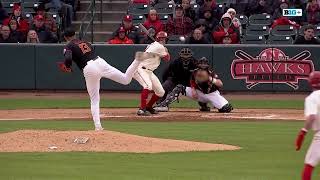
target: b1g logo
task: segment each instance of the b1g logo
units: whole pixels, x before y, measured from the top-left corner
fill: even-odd
[[[312,55],[309,51],[305,50],[292,57],[287,56],[284,52],[276,48],[269,48],[262,51],[258,56],[254,57],[245,52],[241,50],[237,50],[235,53],[236,59],[232,61],[231,68],[231,74],[234,79],[244,79],[247,84],[247,88],[250,89],[255,86],[261,83],[275,83],[286,84],[296,90],[299,88],[298,83],[300,79],[308,79],[309,74],[314,70],[314,65],[312,61],[307,59]]]
[[[302,16],[302,11],[303,13],[302,9],[283,9],[283,13],[282,11],[283,16],[292,17],[298,16]]]

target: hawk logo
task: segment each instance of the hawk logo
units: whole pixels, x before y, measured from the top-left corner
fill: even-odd
[[[247,84],[247,88],[250,89],[255,86],[261,83],[275,83],[286,84],[296,90],[299,88],[298,83],[300,79],[307,79],[309,75],[314,69],[314,65],[312,61],[307,59],[312,55],[309,51],[305,50],[292,57],[287,56],[284,52],[276,48],[269,48],[262,51],[258,56],[254,57],[245,52],[241,50],[237,50],[235,53],[236,59],[234,59],[231,65],[231,74],[234,79],[244,79]]]

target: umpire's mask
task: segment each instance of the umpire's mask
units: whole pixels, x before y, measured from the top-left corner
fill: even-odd
[[[188,69],[188,64],[189,66],[190,62],[193,58],[193,54],[190,48],[182,48],[180,52],[179,53],[180,59],[182,60],[184,69]]]

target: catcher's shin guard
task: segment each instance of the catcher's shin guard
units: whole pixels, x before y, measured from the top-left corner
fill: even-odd
[[[180,93],[184,95],[186,94],[185,90],[185,86],[184,86],[180,84],[176,86],[172,91],[172,92],[169,93],[164,101],[162,101],[160,105],[163,106],[168,106],[174,102],[177,101],[179,101],[178,98],[180,94]]]
[[[221,109],[217,110],[221,113],[228,113],[232,111],[233,109],[232,105],[228,103],[229,104],[224,105]]]

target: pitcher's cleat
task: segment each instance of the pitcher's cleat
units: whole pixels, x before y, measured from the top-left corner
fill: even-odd
[[[101,127],[97,127],[96,126],[95,131],[103,131],[105,129]]]

